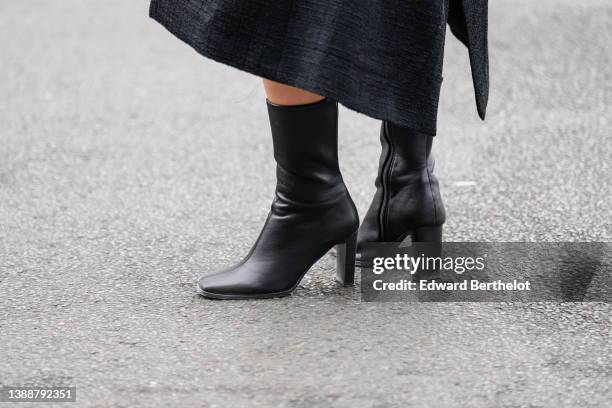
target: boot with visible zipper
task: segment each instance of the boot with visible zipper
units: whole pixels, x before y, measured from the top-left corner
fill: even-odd
[[[400,242],[409,239],[413,242],[441,242],[442,226],[445,221],[445,211],[441,196],[437,179],[433,174],[434,162],[431,153],[433,137],[383,120],[380,136],[382,147],[378,174],[375,182],[376,192],[358,233],[357,256],[357,265],[366,267],[371,265],[373,254],[367,254],[362,250],[365,242]]]
[[[338,165],[337,132],[338,107],[336,101],[324,100],[314,104],[295,106],[280,106],[267,102],[272,133],[277,181],[274,199],[267,219],[257,240],[244,260],[231,268],[200,278],[197,287],[199,293],[206,297],[220,299],[244,299],[278,297],[290,295],[310,267],[336,245],[337,255],[337,280],[343,284],[349,285],[354,283],[355,249],[359,221],[355,206],[346,188]]]

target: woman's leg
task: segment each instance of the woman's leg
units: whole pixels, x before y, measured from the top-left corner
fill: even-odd
[[[276,105],[283,105],[287,106],[300,105],[304,105],[318,102],[326,98],[325,97],[297,88],[266,79],[263,79],[264,86],[267,98],[270,102]]]

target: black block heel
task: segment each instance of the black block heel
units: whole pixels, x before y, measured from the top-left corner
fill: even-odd
[[[412,238],[412,242],[425,242],[438,243],[442,241],[442,225],[438,226],[434,226],[422,227],[415,228],[413,234]]]
[[[337,266],[336,275],[336,280],[343,285],[348,286],[354,284],[355,278],[355,256],[357,236],[357,232],[355,232],[343,243],[335,245]]]
[[[415,228],[413,235],[413,242],[421,244],[423,246],[420,250],[422,254],[428,257],[442,257],[442,225],[438,226],[432,226]],[[439,271],[422,270],[418,268],[413,275],[413,280],[416,281],[431,279],[435,279]]]

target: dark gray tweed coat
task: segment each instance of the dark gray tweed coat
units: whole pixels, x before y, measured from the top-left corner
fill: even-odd
[[[487,0],[151,0],[150,15],[179,38],[207,57],[259,76],[305,89],[334,99],[346,106],[375,118],[386,120],[430,134],[435,134],[438,102],[441,83],[446,23],[450,25],[452,32],[468,47],[479,115],[484,118],[488,96]]]

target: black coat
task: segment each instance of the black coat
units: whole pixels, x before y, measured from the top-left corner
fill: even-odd
[[[488,92],[487,26],[487,0],[214,0],[151,0],[150,15],[169,30],[204,56],[259,76],[301,88],[330,97],[350,108],[376,118],[386,120],[430,134],[435,134],[447,21],[456,36],[468,46],[479,115],[484,118]]]
[[[468,47],[478,112],[481,118],[484,119],[488,102],[489,88],[488,34],[488,0],[450,0],[449,9],[448,23],[454,35],[458,38]]]

